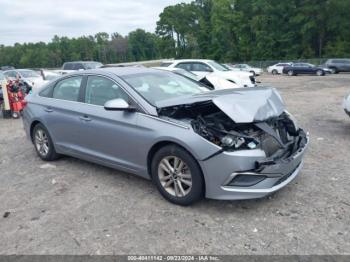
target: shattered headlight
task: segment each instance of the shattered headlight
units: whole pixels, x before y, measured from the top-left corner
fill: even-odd
[[[248,149],[254,149],[258,147],[259,142],[254,139],[234,136],[232,135],[226,135],[221,139],[221,143],[224,148],[239,149],[245,148]]]

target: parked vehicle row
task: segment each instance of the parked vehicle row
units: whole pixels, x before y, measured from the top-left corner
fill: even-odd
[[[295,76],[299,74],[313,74],[319,76],[323,76],[327,74],[327,73],[331,73],[331,70],[327,68],[319,66],[316,66],[312,64],[306,63],[293,63],[293,64],[285,66],[282,71],[283,74],[287,74],[290,76]]]
[[[254,87],[256,84],[255,78],[253,74],[248,72],[238,71],[233,71],[225,67],[219,63],[215,61],[211,60],[199,59],[186,59],[182,60],[177,60],[167,61],[161,64],[161,67],[180,68],[189,71],[202,78],[210,74],[210,75],[222,78],[227,81],[231,82],[239,87]]]
[[[258,76],[262,74],[263,70],[263,69],[255,67],[253,67],[247,64],[223,64],[229,69],[235,71],[243,71],[252,73],[254,76]]]

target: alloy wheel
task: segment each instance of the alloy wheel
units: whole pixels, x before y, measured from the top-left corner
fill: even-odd
[[[35,134],[34,140],[36,148],[39,154],[44,157],[49,153],[49,142],[48,137],[45,131],[41,129],[37,129],[36,133]]]
[[[163,188],[171,195],[177,197],[183,197],[187,195],[191,191],[192,185],[192,177],[191,172],[187,164],[183,160],[178,157],[174,156],[167,156],[162,159],[159,163],[158,168],[158,174],[159,180]]]
[[[323,74],[324,73],[320,70],[319,70],[316,72],[317,76],[322,76]]]

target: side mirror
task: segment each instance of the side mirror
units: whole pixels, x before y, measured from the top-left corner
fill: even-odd
[[[133,112],[131,111],[136,111],[136,108],[131,106],[124,100],[120,98],[116,99],[115,99],[107,101],[104,105],[105,110],[114,111],[128,111]]]

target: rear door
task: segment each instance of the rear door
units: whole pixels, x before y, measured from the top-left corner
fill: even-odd
[[[138,106],[115,80],[103,76],[89,75],[84,90],[84,97],[83,99],[85,103],[80,105],[81,109],[84,113],[79,116],[81,127],[81,136],[82,144],[81,149],[86,157],[91,158],[107,165],[135,172],[139,171],[142,167],[137,165],[134,159],[135,153],[143,138],[142,133],[137,124],[138,113],[125,111],[108,111],[104,109],[104,105],[107,101],[118,98],[123,99],[137,108]]]
[[[81,106],[81,87],[83,83],[83,76],[71,76],[58,81],[51,89],[45,90],[45,92],[49,92],[43,96],[49,99],[42,99],[42,115],[44,124],[47,128],[58,150],[64,153],[68,153],[77,149],[82,141],[81,132],[81,122],[79,118],[82,112]]]

